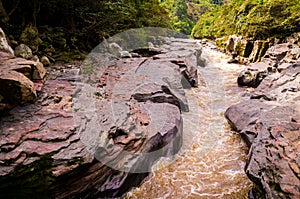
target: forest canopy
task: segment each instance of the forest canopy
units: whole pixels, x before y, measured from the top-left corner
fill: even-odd
[[[214,38],[232,34],[242,35],[256,40],[261,39],[265,39],[271,37],[277,37],[281,38],[289,35],[294,32],[300,31],[300,5],[299,0],[288,0],[290,1],[282,0],[232,0],[232,1],[219,7],[217,7],[213,10],[204,14],[197,23],[192,32],[192,36],[196,38]]]

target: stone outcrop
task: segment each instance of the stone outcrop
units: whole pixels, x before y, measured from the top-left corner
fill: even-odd
[[[76,68],[61,67],[57,70],[65,72],[56,77],[49,74],[49,78],[35,103],[24,107],[17,107],[10,111],[10,116],[0,118],[1,139],[0,166],[0,195],[7,198],[16,197],[32,197],[36,195],[57,198],[85,198],[118,197],[132,187],[139,185],[144,178],[148,175],[154,162],[160,157],[174,155],[181,148],[182,134],[182,124],[181,111],[189,111],[183,88],[186,84],[197,85],[197,72],[193,65],[196,61],[194,48],[196,43],[186,44],[188,50],[183,50],[181,42],[172,47],[172,51],[153,57],[130,58],[116,60],[105,66],[96,62],[92,69],[90,64],[98,58],[94,53],[82,66],[80,81],[72,75]],[[188,59],[179,56],[185,54],[190,55]],[[12,192],[16,188],[19,192]]]
[[[300,48],[298,44],[284,43],[274,45],[267,49],[268,44],[263,41],[257,41],[254,46],[253,52],[250,56],[250,61],[256,61],[261,60],[261,62],[252,63],[247,66],[240,74],[238,80],[238,84],[241,86],[247,86],[256,88],[265,77],[271,74],[282,71],[286,68],[291,64],[295,63],[300,60]],[[260,49],[259,52],[254,49]]]
[[[224,51],[226,53],[233,54],[231,55],[238,56],[248,58],[251,54],[253,51],[253,41],[249,40],[246,39],[241,36],[233,35],[228,36],[230,37],[225,37],[216,39],[216,43],[218,47]]]
[[[277,44],[271,47],[267,50],[265,55],[262,59],[262,61],[271,65],[276,63],[279,67],[284,64],[296,63],[300,58],[300,47],[297,45],[289,43],[284,43],[280,44]]]
[[[249,61],[252,62],[256,62],[261,60],[261,59],[265,54],[269,47],[269,42],[264,40],[256,40],[258,41],[254,41],[253,48],[251,53],[249,57]]]
[[[5,34],[1,28],[0,29],[0,51],[8,52],[9,53],[13,55],[14,55],[14,51],[13,50],[8,43],[6,38]]]
[[[233,58],[228,63],[236,63],[247,64],[255,62],[264,62],[270,65],[286,63],[296,63],[300,56],[299,37],[299,33],[296,33],[292,36],[287,38],[285,43],[280,42],[278,39],[274,38],[266,40],[258,40],[254,41],[250,39],[244,38],[242,36],[232,35],[228,37],[224,37],[216,39],[216,43],[219,48],[226,53],[232,54]]]
[[[242,102],[232,106],[225,113],[226,117],[233,128],[240,133],[250,148],[248,162],[245,169],[248,176],[255,184],[253,191],[257,198],[300,198],[300,138],[299,140],[300,127],[300,63],[289,66],[280,73],[273,74],[266,77],[251,95],[251,99]]]
[[[0,85],[1,83],[0,92],[0,114],[6,113],[10,109],[14,106],[23,103],[28,102],[32,102],[37,96],[37,90],[40,90],[42,86],[41,80],[43,80],[46,74],[46,70],[44,69],[43,64],[39,62],[26,60],[22,58],[18,58],[14,56],[14,53],[8,44],[5,38],[4,32],[0,29],[0,35],[4,35],[1,39],[0,58]]]

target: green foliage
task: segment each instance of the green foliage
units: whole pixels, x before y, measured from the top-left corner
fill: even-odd
[[[200,16],[206,12],[211,11],[215,6],[216,8],[216,4],[221,4],[222,1],[218,0],[188,0],[190,1],[184,0],[162,0],[160,5],[168,12],[171,20],[172,26],[173,29],[179,32],[189,35],[191,34],[192,29],[196,23],[199,19]]]
[[[159,6],[159,1],[155,0],[107,0],[103,1],[87,0],[84,1],[80,0],[64,1],[66,0],[37,0],[33,1],[29,0],[1,0],[5,11],[10,14],[9,21],[4,23],[0,21],[0,25],[7,34],[12,34],[15,38],[19,38],[22,32],[28,24],[32,24],[38,28],[40,35],[45,36],[41,39],[45,42],[53,45],[53,41],[61,41],[65,40],[65,46],[60,45],[54,46],[56,50],[59,49],[65,51],[72,49],[88,51],[95,47],[104,37],[108,37],[128,29],[151,26],[160,27],[170,27],[168,14],[163,8]],[[59,36],[55,30],[59,28],[61,30]]]
[[[284,37],[292,33],[300,30],[300,7],[299,0],[291,0],[287,1],[283,0],[232,0],[231,2],[220,7],[202,16],[194,28],[192,34],[196,38],[202,38],[206,37],[211,38],[219,37],[232,34],[238,34],[246,36],[255,40],[260,39],[265,39],[271,37]]]

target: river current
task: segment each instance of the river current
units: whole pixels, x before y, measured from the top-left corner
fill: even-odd
[[[190,111],[183,114],[184,125],[183,146],[181,150],[176,156],[171,159],[163,158],[154,166],[152,174],[143,182],[141,186],[132,190],[126,194],[125,198],[130,199],[155,198],[159,199],[178,198],[197,198],[202,199],[225,198],[240,199],[247,198],[247,194],[252,185],[244,172],[248,150],[247,146],[236,132],[232,131],[223,114],[229,106],[238,102],[245,97],[246,90],[237,86],[236,80],[239,73],[244,67],[241,65],[227,63],[229,56],[208,47],[203,48],[202,56],[206,59],[207,66],[198,68],[199,78],[199,87],[186,90]]]

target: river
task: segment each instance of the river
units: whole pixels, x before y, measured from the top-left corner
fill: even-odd
[[[161,199],[174,198],[201,198],[205,199],[214,198],[231,198],[238,199],[247,198],[247,194],[252,185],[244,172],[248,150],[246,145],[238,134],[230,129],[229,125],[224,117],[224,113],[229,106],[242,100],[248,90],[238,87],[236,81],[238,74],[244,67],[237,64],[227,64],[229,56],[205,46],[202,55],[206,60],[207,66],[198,68],[200,87],[186,90],[190,111],[183,114],[184,124],[184,136],[183,146],[180,152],[172,159],[163,158],[154,166],[152,174],[143,182],[141,186],[132,190],[126,194],[125,198],[130,199],[153,198]]]

